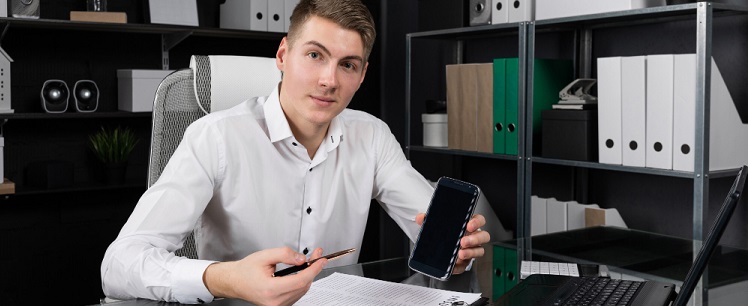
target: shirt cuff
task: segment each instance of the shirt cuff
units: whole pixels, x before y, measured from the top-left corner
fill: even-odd
[[[214,298],[205,285],[203,281],[203,275],[207,267],[216,261],[199,260],[185,259],[178,262],[175,267],[172,277],[173,291],[174,298],[181,303],[188,304],[199,304],[212,302]]]

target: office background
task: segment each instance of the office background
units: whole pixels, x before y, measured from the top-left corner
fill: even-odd
[[[9,305],[33,299],[57,300],[63,298],[71,305],[96,303],[101,296],[99,266],[106,247],[116,236],[145,187],[150,125],[149,115],[11,118],[2,128],[5,138],[5,175],[18,183],[18,194],[3,197],[0,207],[0,299]],[[161,35],[27,26],[18,28],[1,21],[8,28],[0,44],[14,60],[12,72],[12,105],[17,113],[40,113],[39,90],[45,79],[63,79],[70,85],[80,79],[95,79],[102,93],[99,112],[117,111],[117,88],[116,69],[157,69],[161,67]],[[629,227],[687,238],[691,237],[692,180],[641,174],[537,164],[533,177],[533,195],[612,206],[621,212]],[[402,144],[405,138],[405,37],[407,33],[456,27],[464,23],[465,8],[460,1],[434,0],[364,0],[377,21],[379,35],[371,56],[367,78],[349,107],[366,111],[385,120]],[[480,185],[505,228],[517,232],[516,166],[510,161],[411,151],[412,164],[432,181],[445,174]],[[686,21],[657,28],[638,26],[601,30],[595,33],[594,53],[629,55],[695,52],[693,24]],[[744,54],[748,47],[748,19],[741,15],[717,19],[714,26],[713,53],[744,122],[748,122],[748,73],[748,60]],[[85,183],[101,178],[87,145],[87,136],[102,125],[131,127],[141,139],[128,166],[127,180],[121,184],[106,186]],[[273,56],[281,36],[261,39],[212,36],[186,38],[169,51],[169,69],[186,68],[191,54],[227,54]],[[407,239],[374,202],[360,261],[405,256],[408,249]],[[75,185],[62,188],[24,187],[26,165],[45,160],[65,160],[74,162]],[[516,56],[516,40],[498,37],[467,46],[464,62],[487,62],[491,57]],[[728,244],[748,249],[748,210],[744,199],[737,209],[722,241]],[[567,36],[541,35],[536,38],[536,58],[572,58]],[[70,10],[85,10],[85,0],[41,0],[41,19],[68,20]],[[146,1],[109,0],[109,10],[127,12],[128,23],[146,23]],[[219,0],[198,0],[201,26],[217,26]],[[719,178],[710,182],[711,211],[716,209],[729,188],[730,178]],[[414,87],[423,92],[431,92],[434,99],[446,99],[445,84],[424,84],[412,79]],[[452,56],[451,50],[436,49],[433,53],[414,55],[434,58],[436,63]],[[420,141],[420,130],[413,130],[414,140]],[[412,67],[416,69],[439,69],[434,67]],[[504,45],[514,45],[510,48],[497,48]]]

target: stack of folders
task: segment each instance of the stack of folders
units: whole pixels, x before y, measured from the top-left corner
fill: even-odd
[[[601,163],[674,170],[693,172],[696,129],[696,54],[665,54],[641,56],[598,58],[598,113],[599,159]],[[745,153],[748,148],[748,125],[743,123],[715,61],[711,59],[710,115],[709,156],[710,171],[732,169],[748,162],[748,157]]]
[[[226,0],[220,7],[220,28],[257,31],[278,32],[287,32],[290,24],[290,18],[294,8],[298,4],[299,0]]]
[[[446,65],[448,132],[448,147],[452,149],[511,155],[518,155],[519,115],[519,60],[515,58],[501,58],[489,63]],[[533,130],[536,143],[540,143],[541,119],[541,111],[551,109],[552,104],[558,102],[558,92],[573,79],[573,63],[568,60],[534,59],[533,104]]]
[[[628,228],[620,214],[615,208],[601,208],[596,204],[581,204],[575,201],[561,201],[554,198],[541,198],[537,196],[531,196],[531,234],[532,236],[596,226],[614,226]]]

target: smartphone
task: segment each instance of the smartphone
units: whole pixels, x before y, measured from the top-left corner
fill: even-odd
[[[470,183],[442,176],[438,181],[423,223],[408,262],[410,269],[439,280],[447,280],[452,274],[460,247],[460,240],[466,231],[467,225],[473,214],[477,202],[480,196],[480,190],[477,186]]]

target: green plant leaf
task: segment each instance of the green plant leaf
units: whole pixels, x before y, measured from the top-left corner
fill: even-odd
[[[89,137],[92,150],[98,159],[105,163],[118,163],[127,161],[131,153],[139,141],[131,129],[118,127],[113,129],[106,129],[102,126],[99,131]]]

